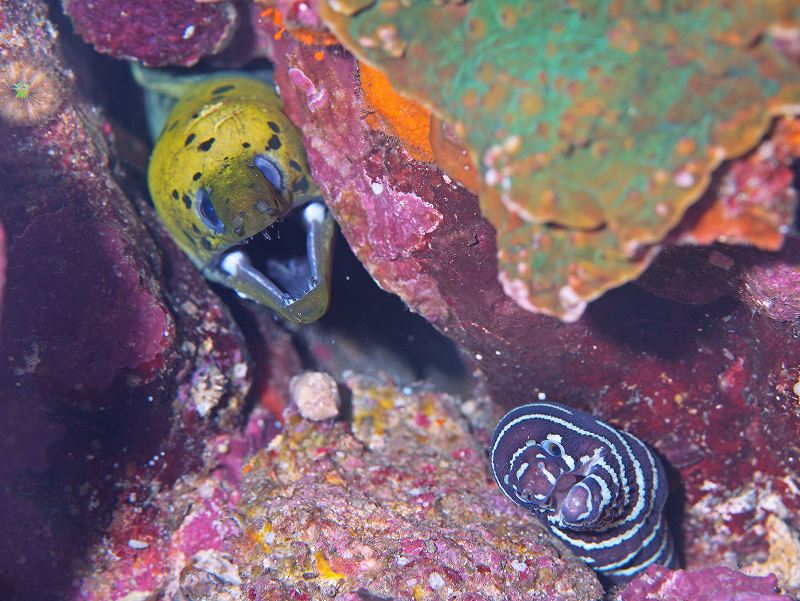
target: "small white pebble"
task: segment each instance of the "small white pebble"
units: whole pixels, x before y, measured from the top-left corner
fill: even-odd
[[[525,563],[515,559],[510,564],[513,569],[518,572],[522,572],[526,570],[527,569],[527,565]]]
[[[195,26],[193,25],[188,25],[184,30],[182,35],[182,39],[187,40],[191,38],[194,35],[195,31]]]
[[[537,396],[537,397],[539,401],[543,401],[546,400],[547,396],[545,392],[539,392]]]
[[[433,571],[429,576],[428,581],[431,589],[436,590],[440,589],[444,586],[445,582],[441,575]]]
[[[309,372],[299,374],[291,379],[289,387],[291,396],[303,418],[315,421],[321,421],[338,416],[340,398],[336,381],[328,374],[324,372]]]
[[[377,195],[381,194],[383,192],[384,188],[382,184],[378,182],[372,182],[371,185],[372,192]]]
[[[149,543],[140,540],[134,539],[129,539],[128,544],[130,548],[139,550],[149,548]]]

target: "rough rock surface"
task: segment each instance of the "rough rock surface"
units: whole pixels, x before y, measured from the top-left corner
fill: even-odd
[[[787,280],[793,272],[790,249],[768,257],[721,246],[701,251],[675,249],[682,281],[666,263],[646,287],[667,292],[662,299],[634,285],[615,290],[590,306],[585,316],[574,325],[526,313],[505,295],[497,280],[495,232],[481,216],[476,199],[432,165],[412,160],[399,142],[365,125],[366,108],[359,96],[358,65],[341,50],[304,47],[289,36],[275,36],[271,22],[263,22],[263,41],[276,64],[275,76],[289,115],[304,131],[311,167],[353,250],[383,288],[395,293],[465,349],[486,381],[491,397],[508,408],[541,396],[591,411],[653,443],[673,467],[673,519],[681,530],[689,567],[721,562],[736,566],[764,560],[767,552],[766,519],[771,515],[799,528],[800,498],[797,494],[800,420],[794,388],[800,376],[800,349],[793,323],[774,319],[775,313],[756,313],[736,297],[740,277],[769,260],[786,265]],[[791,287],[781,287],[782,307],[796,305]],[[757,290],[777,298],[763,277]]]
[[[644,601],[648,600],[673,601],[792,601],[791,597],[779,594],[776,589],[776,577],[751,577],[730,569],[718,567],[702,569],[694,571],[671,571],[661,567],[652,567],[633,581],[619,594],[615,597],[615,601]]]
[[[603,593],[591,571],[548,537],[540,522],[506,500],[489,478],[482,444],[472,435],[450,397],[421,388],[400,390],[384,380],[351,375],[346,384],[352,394],[352,421],[314,422],[301,418],[293,406],[286,410],[278,436],[278,423],[265,409],[256,410],[241,434],[211,437],[204,453],[204,468],[160,491],[143,489],[120,504],[105,537],[93,548],[90,564],[81,573],[73,599],[84,601],[205,597],[217,599],[284,600],[401,598],[485,601],[496,599],[595,600]]]
[[[303,420],[293,408],[284,414],[284,432],[246,465],[239,508],[244,517],[244,536],[234,543],[244,597],[252,600],[396,598],[473,600],[596,599],[601,591],[592,573],[547,537],[537,519],[510,504],[489,478],[483,450],[458,414],[451,398],[421,389],[399,389],[379,380],[351,376],[346,383],[352,394],[352,423],[321,424]]]
[[[298,370],[298,358],[268,318],[258,317],[249,338],[257,341],[258,374],[251,369],[241,336],[224,307],[160,229],[135,183],[116,178],[109,123],[75,93],[71,72],[58,59],[57,36],[39,2],[0,3],[0,61],[25,60],[58,78],[62,96],[56,113],[27,129],[1,124],[0,171],[4,176],[0,217],[5,235],[6,278],[0,326],[0,447],[4,460],[0,466],[0,598],[46,599],[64,587],[74,558],[94,539],[93,563],[76,585],[83,599],[140,598],[179,591],[189,597],[236,595],[243,584],[255,595],[289,584],[338,591],[350,601],[371,597],[366,588],[344,592],[333,585],[372,579],[369,587],[415,586],[369,570],[369,562],[337,564],[329,552],[357,539],[340,529],[314,530],[314,551],[289,541],[302,516],[306,526],[329,525],[323,512],[285,515],[277,501],[264,509],[241,503],[241,462],[271,436],[269,417],[257,411],[243,436],[236,434],[244,397],[253,379],[260,404],[278,409],[286,400],[270,383]],[[787,249],[769,256],[718,246],[705,250],[675,249],[642,286],[622,288],[591,307],[584,318],[572,325],[526,313],[505,296],[497,280],[495,233],[480,214],[476,198],[429,164],[411,160],[400,142],[369,126],[371,107],[361,102],[357,64],[320,29],[311,2],[291,16],[289,35],[276,28],[276,14],[254,8],[290,116],[304,130],[314,171],[352,246],[376,280],[462,345],[496,401],[508,407],[542,396],[590,410],[655,444],[673,466],[673,513],[690,567],[722,562],[759,574],[776,570],[783,585],[798,590],[798,565],[784,559],[798,548],[800,348],[798,341],[797,238],[782,230],[788,217],[754,209],[745,192],[770,190],[764,208],[780,194],[792,195],[786,156],[763,145],[736,170],[731,166],[718,199],[738,217],[759,214],[771,229],[790,238]],[[401,552],[424,594],[453,590],[459,577],[476,586],[505,586],[509,572],[488,555],[483,569],[464,554],[489,540],[512,540],[514,524],[527,520],[494,492],[487,486],[464,494],[499,499],[471,529],[450,532],[435,550],[414,544]],[[362,493],[323,479],[319,469],[336,466],[339,457],[323,448],[291,447],[288,433],[283,444],[249,463],[248,495],[287,490],[285,502],[304,507]],[[293,423],[295,437],[308,443],[339,433],[344,450],[385,463],[367,479],[363,465],[332,473],[367,487],[393,486],[398,495],[412,494],[400,485],[402,470],[379,447],[392,439],[375,421],[378,410],[348,434],[344,425]],[[188,63],[216,48],[195,23],[164,20],[154,29],[130,29],[130,44],[151,52],[153,61]],[[437,463],[414,509],[390,517],[386,506],[350,506],[342,518],[361,520],[367,512],[410,530],[414,511],[438,520],[460,505],[431,503],[424,491],[458,487]],[[234,506],[244,512],[253,534],[259,512],[275,519],[273,537],[292,553],[269,554],[258,539],[239,539],[230,520]],[[535,572],[554,587],[565,569],[593,588],[586,570],[568,564],[526,563],[506,556],[517,586]],[[281,582],[233,572],[232,565],[251,566],[258,556],[285,570]],[[441,426],[406,418],[410,444]],[[363,549],[365,555],[401,542],[374,536]],[[462,465],[473,476],[481,460],[450,457],[442,465]],[[114,521],[105,539],[93,538],[117,501]],[[185,55],[175,32],[195,24]],[[525,549],[549,549],[546,539],[525,537]],[[287,461],[291,452],[307,453],[305,466]],[[398,395],[412,405],[429,394]],[[450,446],[437,438],[431,457]],[[266,466],[276,466],[276,480],[264,477]],[[293,479],[310,484],[308,492],[292,485]]]
[[[129,491],[121,501],[105,534],[90,551],[87,563],[76,579],[74,593],[67,598],[77,601],[109,601],[141,599],[171,599],[183,594],[196,599],[197,587],[216,583],[219,587],[239,583],[238,571],[225,547],[225,541],[239,532],[234,511],[240,498],[242,466],[248,455],[263,447],[278,430],[274,417],[266,410],[256,409],[242,432],[231,435],[223,434],[209,438],[203,454],[204,465],[202,470],[184,475],[171,486],[161,490],[144,487]]]
[[[163,234],[142,195],[127,195],[113,169],[117,159],[111,149],[111,128],[102,113],[88,105],[75,88],[71,72],[61,63],[56,31],[47,18],[43,3],[27,0],[0,4],[0,61],[25,61],[59,79],[59,110],[30,127],[15,127],[0,120],[4,143],[0,149],[0,217],[5,233],[6,278],[0,331],[0,452],[4,458],[0,465],[0,597],[7,599],[47,599],[57,596],[70,577],[71,566],[107,519],[118,491],[129,479],[169,482],[179,474],[200,465],[200,453],[207,437],[236,428],[252,376],[243,338],[221,302]],[[135,183],[127,181],[128,190],[136,191]]]
[[[478,427],[476,437],[468,432],[452,398],[421,386],[399,390],[385,380],[351,375],[345,383],[352,394],[350,422],[318,423],[302,419],[293,407],[285,412],[281,426],[269,412],[257,408],[241,433],[209,438],[201,471],[184,475],[171,487],[128,492],[105,535],[92,550],[90,563],[80,575],[73,600],[183,598],[296,600],[326,598],[360,601],[371,599],[599,599],[600,589],[588,570],[568,557],[552,556],[559,544],[547,542],[539,522],[504,498],[489,480],[483,455],[487,432]],[[791,597],[777,594],[775,576],[753,577],[725,568],[673,571],[655,566],[615,594],[616,601],[727,601],[731,599],[790,601]],[[775,540],[775,559],[788,563],[793,548]],[[475,415],[474,401],[457,405]]]
[[[318,421],[334,418],[338,415],[340,402],[339,391],[335,380],[328,374],[324,372],[304,372],[293,377],[290,383],[290,394],[302,418]]]

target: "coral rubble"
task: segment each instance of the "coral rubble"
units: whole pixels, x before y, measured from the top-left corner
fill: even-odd
[[[478,445],[449,397],[420,389],[398,389],[380,380],[351,375],[346,383],[352,394],[352,423],[321,424],[304,420],[292,409],[284,415],[284,432],[246,465],[239,508],[244,516],[244,535],[235,553],[245,598],[261,601],[288,598],[308,599],[409,598],[420,599],[508,599],[588,600],[597,598],[601,589],[590,571],[556,545],[541,537],[542,525],[507,502],[487,476],[483,445]]]
[[[290,395],[300,414],[303,418],[318,421],[334,418],[339,414],[341,400],[336,381],[328,374],[324,372],[304,372],[293,377],[289,384]]]
[[[352,422],[315,422],[302,419],[293,406],[284,413],[282,432],[265,448],[257,449],[269,436],[270,421],[259,415],[250,421],[246,435],[209,441],[205,474],[187,476],[172,488],[152,497],[142,510],[121,507],[106,538],[93,555],[95,562],[82,579],[80,599],[162,597],[180,591],[190,597],[211,584],[221,598],[262,600],[391,598],[489,600],[509,599],[594,600],[602,593],[591,571],[542,535],[546,530],[534,519],[506,501],[487,475],[483,448],[472,435],[449,397],[422,389],[400,390],[383,380],[351,375],[346,384],[352,394]]]

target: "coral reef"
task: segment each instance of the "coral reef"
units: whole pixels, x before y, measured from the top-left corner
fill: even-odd
[[[700,31],[713,16],[696,3],[680,19],[703,17],[674,33],[655,26],[637,3],[631,19],[600,39],[606,56],[627,51],[656,66],[668,58],[683,77],[696,65],[691,90],[712,74],[720,87],[658,115],[684,124],[706,109],[713,119],[650,150],[614,148],[624,123],[650,142],[659,131],[649,113],[621,111],[617,123],[589,132],[593,113],[614,111],[630,98],[630,85],[609,88],[606,107],[592,106],[592,89],[549,78],[564,139],[554,126],[540,138],[524,135],[514,117],[498,139],[484,127],[508,99],[499,92],[512,88],[504,76],[499,81],[498,96],[474,96],[490,105],[474,126],[416,93],[416,101],[399,93],[417,47],[424,57],[442,43],[441,57],[453,56],[451,34],[404,47],[400,35],[427,35],[448,20],[416,22],[419,32],[380,28],[377,49],[350,38],[385,2],[320,2],[343,41],[366,57],[388,51],[398,57],[360,65],[326,30],[313,2],[236,3],[249,12],[228,68],[266,53],[290,119],[301,129],[314,176],[350,245],[381,287],[397,295],[462,347],[478,387],[507,409],[532,400],[552,400],[590,412],[650,443],[666,458],[671,488],[667,509],[689,570],[648,572],[619,595],[684,598],[713,592],[777,598],[772,577],[757,579],[721,568],[691,571],[712,564],[739,567],[753,576],[776,573],[780,587],[800,592],[800,289],[796,230],[798,121],[782,114],[797,90],[780,70],[797,68],[796,11],[769,28],[781,3],[727,3],[712,43]],[[146,148],[77,91],[57,46],[58,34],[37,0],[0,3],[0,59],[12,103],[39,90],[41,105],[26,105],[26,125],[0,118],[0,598],[44,600],[59,595],[74,575],[75,560],[87,562],[74,579],[74,599],[310,598],[324,594],[352,601],[416,593],[421,598],[596,598],[599,586],[586,566],[577,563],[537,523],[507,501],[491,481],[482,452],[498,415],[476,401],[459,405],[472,421],[475,439],[457,413],[452,399],[423,388],[398,389],[378,380],[349,376],[339,421],[310,422],[291,409],[280,437],[275,417],[286,403],[290,376],[302,369],[292,336],[306,355],[339,378],[344,368],[379,363],[410,378],[424,369],[395,363],[378,346],[388,315],[364,311],[334,340],[324,326],[289,335],[267,315],[230,304],[244,326],[241,332],[227,309],[165,233],[122,151]],[[237,19],[232,2],[73,0],[63,2],[79,33],[103,53],[186,66],[223,49]],[[653,264],[635,284],[611,291],[588,307],[576,323],[530,313],[509,298],[498,280],[498,241],[513,278],[520,269],[545,275],[537,309],[577,317],[585,300]],[[530,171],[532,180],[558,177],[587,192],[555,198],[518,195],[526,180],[513,171],[519,156],[551,155],[553,170]],[[608,189],[625,195],[650,181],[635,159],[649,157],[667,174],[651,173],[658,187],[626,200],[625,211],[607,204]],[[487,19],[487,2],[427,3],[427,10],[461,15],[474,10]],[[472,102],[469,85],[488,90],[489,74],[469,70],[452,97]],[[520,262],[509,249],[522,251],[543,231],[555,245]],[[528,23],[521,2],[496,15],[511,31]],[[556,43],[530,55],[550,69],[567,31],[552,31]],[[11,66],[24,62],[53,83],[53,104],[38,85],[44,81]],[[418,81],[447,88],[436,59]],[[478,21],[451,33],[495,39]],[[648,95],[664,89],[659,68],[643,80]],[[79,80],[105,79],[74,61]],[[353,347],[370,348],[369,361],[353,360]],[[422,4],[398,7],[398,23]],[[534,97],[520,102],[520,111],[536,108]],[[567,258],[561,264],[546,261],[555,252]]]
[[[192,66],[205,56],[219,53],[229,42],[237,22],[237,13],[232,2],[225,0],[213,2],[200,2],[193,0],[172,0],[165,2],[158,0],[63,0],[64,11],[70,17],[77,32],[100,52],[119,58],[139,60],[148,66],[163,66],[167,65]]]
[[[759,300],[783,298],[776,310],[797,306],[791,284],[793,238],[785,250],[770,257],[719,245],[709,249],[673,248],[644,287],[628,286],[612,292],[596,302],[579,322],[568,324],[523,310],[507,297],[497,280],[495,232],[481,214],[476,198],[433,166],[410,159],[402,143],[364,124],[365,105],[359,95],[358,64],[341,52],[307,47],[286,36],[275,39],[270,23],[263,23],[263,42],[276,65],[275,78],[290,118],[303,129],[311,168],[355,253],[383,288],[393,292],[465,349],[493,398],[509,408],[541,397],[587,410],[655,445],[672,466],[673,497],[688,504],[681,526],[685,554],[690,567],[718,563],[746,565],[766,557],[765,523],[772,514],[796,527],[800,501],[792,492],[800,476],[797,460],[800,425],[795,388],[800,370],[800,345],[793,336],[795,325],[756,312],[737,300],[741,279],[758,274],[759,266],[783,264],[784,285],[768,287],[769,275],[759,278]],[[776,144],[768,139],[741,166],[765,181],[773,181],[758,165],[771,162]],[[739,191],[712,194],[747,203],[746,185]],[[793,196],[784,174],[775,190]],[[776,175],[785,173],[787,160],[775,161]],[[730,176],[725,185],[739,186],[740,177]],[[784,218],[775,222],[779,231],[786,230]],[[733,503],[742,496],[748,503]]]
[[[392,84],[448,122],[465,142],[482,175],[479,183],[482,212],[498,231],[499,276],[506,292],[522,307],[573,321],[581,315],[588,301],[642,273],[654,256],[660,242],[708,187],[713,170],[726,158],[736,157],[755,146],[767,128],[771,114],[788,114],[798,102],[797,66],[770,41],[770,26],[797,27],[800,13],[795,5],[693,3],[691,7],[652,7],[633,2],[549,6],[522,1],[418,4],[404,5],[388,0],[366,3],[320,1],[320,12],[339,38],[359,58],[388,74]]]
[[[640,601],[656,599],[660,601],[724,601],[730,599],[760,601],[792,601],[791,597],[776,593],[776,577],[751,577],[730,569],[721,567],[709,568],[693,571],[672,571],[659,567],[652,567],[632,582],[620,593],[614,597],[614,601]]]

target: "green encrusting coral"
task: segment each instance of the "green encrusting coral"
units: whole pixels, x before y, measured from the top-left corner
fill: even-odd
[[[500,278],[507,293],[525,308],[576,320],[588,301],[640,274],[655,256],[659,243],[707,188],[712,172],[724,159],[738,156],[752,148],[765,133],[773,116],[800,110],[800,68],[776,48],[770,33],[795,29],[800,21],[800,2],[794,0],[749,2],[744,0],[683,2],[626,0],[548,2],[475,0],[468,2],[423,2],[326,0],[321,13],[343,43],[362,60],[385,72],[395,88],[424,104],[456,129],[481,171],[480,200],[483,213],[497,229]]]

